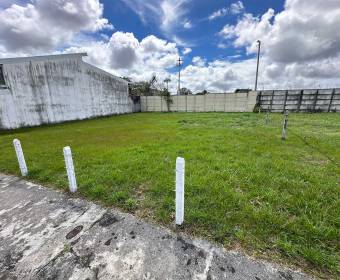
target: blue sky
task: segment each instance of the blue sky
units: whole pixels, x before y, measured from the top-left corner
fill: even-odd
[[[87,52],[86,61],[116,75],[129,77],[135,81],[148,80],[156,73],[160,86],[165,78],[171,78],[170,89],[175,94],[177,84],[176,63],[179,56],[183,59],[182,74],[182,85],[196,92],[206,89],[211,92],[226,92],[241,88],[253,88],[256,68],[257,39],[262,42],[259,82],[259,89],[281,89],[329,87],[339,86],[340,56],[340,0],[162,0],[4,0],[0,1],[0,57],[26,56],[78,52]]]
[[[229,41],[229,46],[224,49],[219,48],[218,45],[221,40],[215,35],[221,30],[226,23],[235,24],[243,12],[248,12],[260,16],[266,12],[269,8],[273,8],[275,11],[279,12],[283,10],[284,0],[264,0],[260,1],[256,0],[249,0],[243,1],[244,10],[242,13],[234,14],[229,12],[225,15],[210,21],[208,17],[220,9],[224,8],[228,8],[237,1],[216,0],[195,0],[183,5],[183,9],[187,10],[185,18],[192,23],[192,28],[187,29],[179,27],[170,35],[176,35],[185,42],[184,46],[191,47],[192,51],[189,55],[184,58],[184,63],[188,64],[194,56],[204,57],[208,60],[220,59],[228,56],[232,60],[232,56],[241,55],[241,57],[233,58],[238,60],[248,57],[244,48],[234,48]],[[133,9],[132,9],[122,1],[101,0],[105,7],[104,12],[104,17],[108,18],[117,30],[128,32],[133,32],[136,38],[140,40],[152,34],[162,39],[169,40],[173,40],[172,36],[167,36],[159,27],[158,22],[150,18],[147,22],[143,22]]]

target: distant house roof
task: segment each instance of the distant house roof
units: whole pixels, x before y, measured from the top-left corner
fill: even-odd
[[[85,56],[87,56],[87,53],[72,53],[68,54],[59,54],[55,55],[37,56],[26,57],[8,58],[0,59],[0,64],[9,64],[25,62],[34,61],[54,60],[69,58],[76,58],[80,59]]]

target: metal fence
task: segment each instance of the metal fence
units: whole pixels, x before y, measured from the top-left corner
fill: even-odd
[[[257,99],[257,103],[263,111],[280,112],[288,111],[295,112],[340,112],[340,88],[336,88],[334,89],[314,89],[292,90],[270,90],[258,91]]]

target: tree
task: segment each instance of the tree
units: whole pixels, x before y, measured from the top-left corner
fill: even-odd
[[[154,86],[157,81],[157,78],[155,74],[153,74],[149,82],[150,86],[150,88]]]
[[[168,91],[168,83],[172,81],[171,80],[170,78],[166,78],[164,81],[165,84],[166,82],[166,88]]]
[[[132,83],[130,87],[130,93],[131,95],[148,96],[157,95],[158,90],[159,91],[156,87],[157,79],[156,75],[153,75],[149,81],[143,81],[135,83]]]
[[[157,77],[154,73],[149,81],[144,81],[133,83],[129,83],[129,91],[131,96],[162,96],[164,100],[165,100],[167,105],[168,111],[170,110],[170,104],[173,102],[169,91],[167,87],[165,87],[163,83],[157,83]],[[167,83],[171,80],[168,78],[164,80],[164,83]]]
[[[192,95],[192,91],[184,87],[180,89],[180,95]]]
[[[209,93],[207,90],[204,90],[201,92],[196,93],[196,95],[205,95]]]
[[[172,98],[171,97],[170,93],[167,88],[164,88],[164,89],[160,91],[159,95],[163,97],[166,102],[168,111],[170,110],[170,104],[174,103],[173,102]]]
[[[124,76],[123,75],[122,79],[130,83],[132,82],[131,78]]]

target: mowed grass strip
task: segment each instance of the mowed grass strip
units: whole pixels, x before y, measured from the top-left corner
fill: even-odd
[[[79,191],[84,196],[117,207],[163,224],[172,226],[174,222],[174,175],[176,156],[183,156],[186,161],[185,204],[185,222],[184,231],[222,243],[227,248],[241,247],[251,253],[295,264],[324,277],[339,278],[340,183],[340,114],[290,114],[286,141],[281,141],[282,114],[271,114],[269,124],[265,125],[265,114],[239,113],[142,113],[18,130],[0,133],[0,171],[20,175],[12,143],[14,137],[21,140],[29,171],[30,179],[66,190],[68,186],[62,151],[63,146],[71,145]]]

